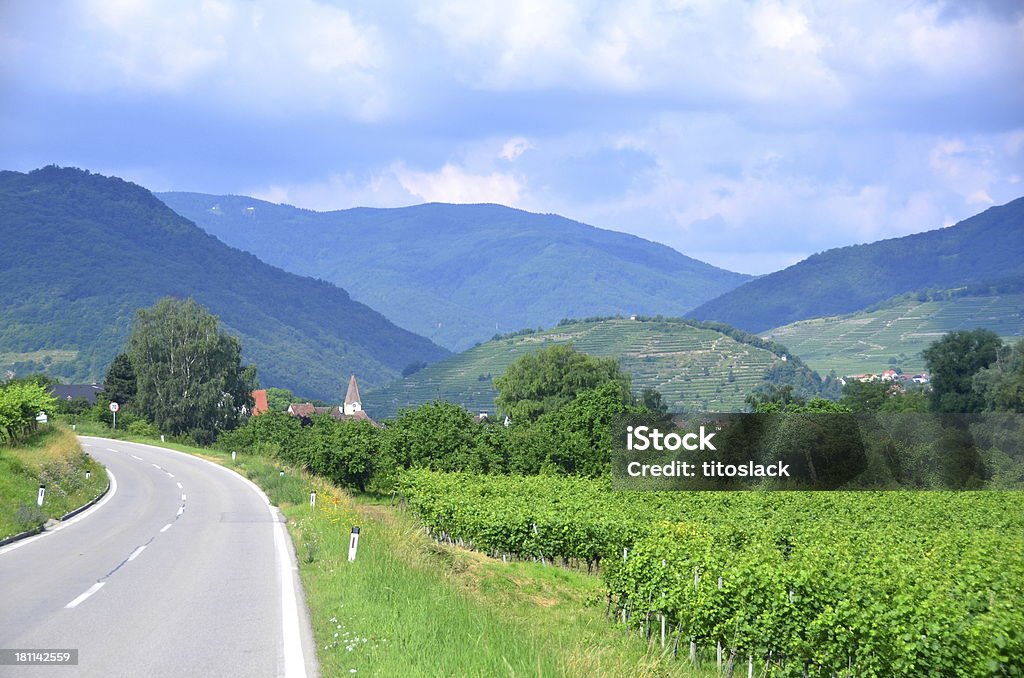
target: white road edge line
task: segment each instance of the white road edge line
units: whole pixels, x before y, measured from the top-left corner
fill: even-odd
[[[109,468],[105,468],[106,472],[108,476],[110,484],[110,488],[105,497],[96,504],[78,515],[66,521],[62,522],[52,529],[46,530],[35,536],[20,540],[1,548],[0,549],[0,555],[15,550],[35,541],[55,533],[80,521],[90,516],[96,511],[106,504],[116,493],[117,489],[117,483],[116,478]]]
[[[180,482],[176,482],[177,486],[179,489],[183,489],[183,487],[181,483]]]
[[[145,550],[146,546],[143,545],[136,548],[128,558],[126,562],[130,562],[135,559]]]
[[[175,478],[174,474],[170,473],[169,471],[165,471],[168,475],[171,478]]]
[[[282,625],[285,678],[305,678],[306,673],[299,628],[299,618],[292,563],[285,540],[287,536],[284,532],[285,528],[283,523],[277,520],[277,515],[273,506],[268,504],[268,509],[274,522],[273,528],[275,545],[278,555],[279,566],[278,571],[281,589],[282,605]]]
[[[186,501],[187,497],[188,496],[184,493],[182,493],[181,498],[182,501]]]
[[[141,457],[137,456],[138,455],[131,454],[130,456],[137,460],[141,461],[142,459]],[[108,451],[116,452],[116,450],[110,450]]]
[[[178,508],[177,514],[178,516],[182,515],[184,513],[185,509],[184,505]]]
[[[64,609],[70,609],[76,607],[104,586],[105,582],[97,582],[90,587],[89,589],[66,605]]]
[[[160,531],[161,533],[165,532],[172,527],[173,523],[167,523]]]
[[[163,470],[160,466],[154,463],[152,463],[152,466],[157,469],[159,470]]]

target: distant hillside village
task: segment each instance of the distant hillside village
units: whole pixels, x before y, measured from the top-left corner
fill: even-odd
[[[930,383],[930,377],[928,373],[924,373],[912,375],[905,374],[897,370],[890,369],[878,374],[873,374],[869,373],[840,377],[839,380],[842,385],[852,382],[891,382],[902,385],[916,384],[921,385],[926,385]]]
[[[299,419],[306,423],[310,423],[313,416],[319,414],[326,414],[339,421],[366,421],[375,426],[381,426],[363,410],[356,375],[351,375],[343,405],[323,406],[316,406],[311,402],[289,404],[286,413]],[[268,395],[266,390],[261,389],[252,392],[254,402],[253,415],[259,415],[269,411]]]

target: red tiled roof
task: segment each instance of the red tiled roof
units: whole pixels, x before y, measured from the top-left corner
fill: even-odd
[[[258,415],[269,411],[269,407],[267,395],[267,390],[262,389],[252,391],[252,396],[254,400],[253,415]]]

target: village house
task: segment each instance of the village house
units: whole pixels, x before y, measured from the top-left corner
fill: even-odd
[[[97,397],[102,391],[102,386],[94,383],[92,384],[54,384],[50,387],[50,391],[53,396],[59,400],[70,401],[77,398],[83,399],[91,405],[95,405],[97,401]]]

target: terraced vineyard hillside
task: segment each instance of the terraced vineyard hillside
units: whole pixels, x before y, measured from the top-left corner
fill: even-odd
[[[411,376],[365,394],[365,405],[374,418],[392,416],[401,408],[439,399],[458,403],[475,412],[495,413],[493,379],[501,375],[509,364],[519,357],[549,345],[571,343],[576,349],[592,355],[618,357],[623,368],[632,374],[635,393],[646,387],[658,388],[671,410],[706,411],[743,411],[745,397],[762,384],[773,366],[785,367],[787,361],[770,351],[738,341],[718,331],[695,327],[684,322],[612,319],[563,325],[547,331],[493,340],[434,364]]]
[[[812,368],[825,375],[832,369],[839,375],[880,372],[886,369],[899,367],[905,372],[919,372],[926,368],[920,351],[949,331],[983,327],[993,330],[1009,341],[1018,341],[1024,334],[1024,293],[978,297],[962,297],[938,301],[919,301],[915,298],[906,298],[878,310],[800,321],[771,330],[765,334],[788,347]]]

